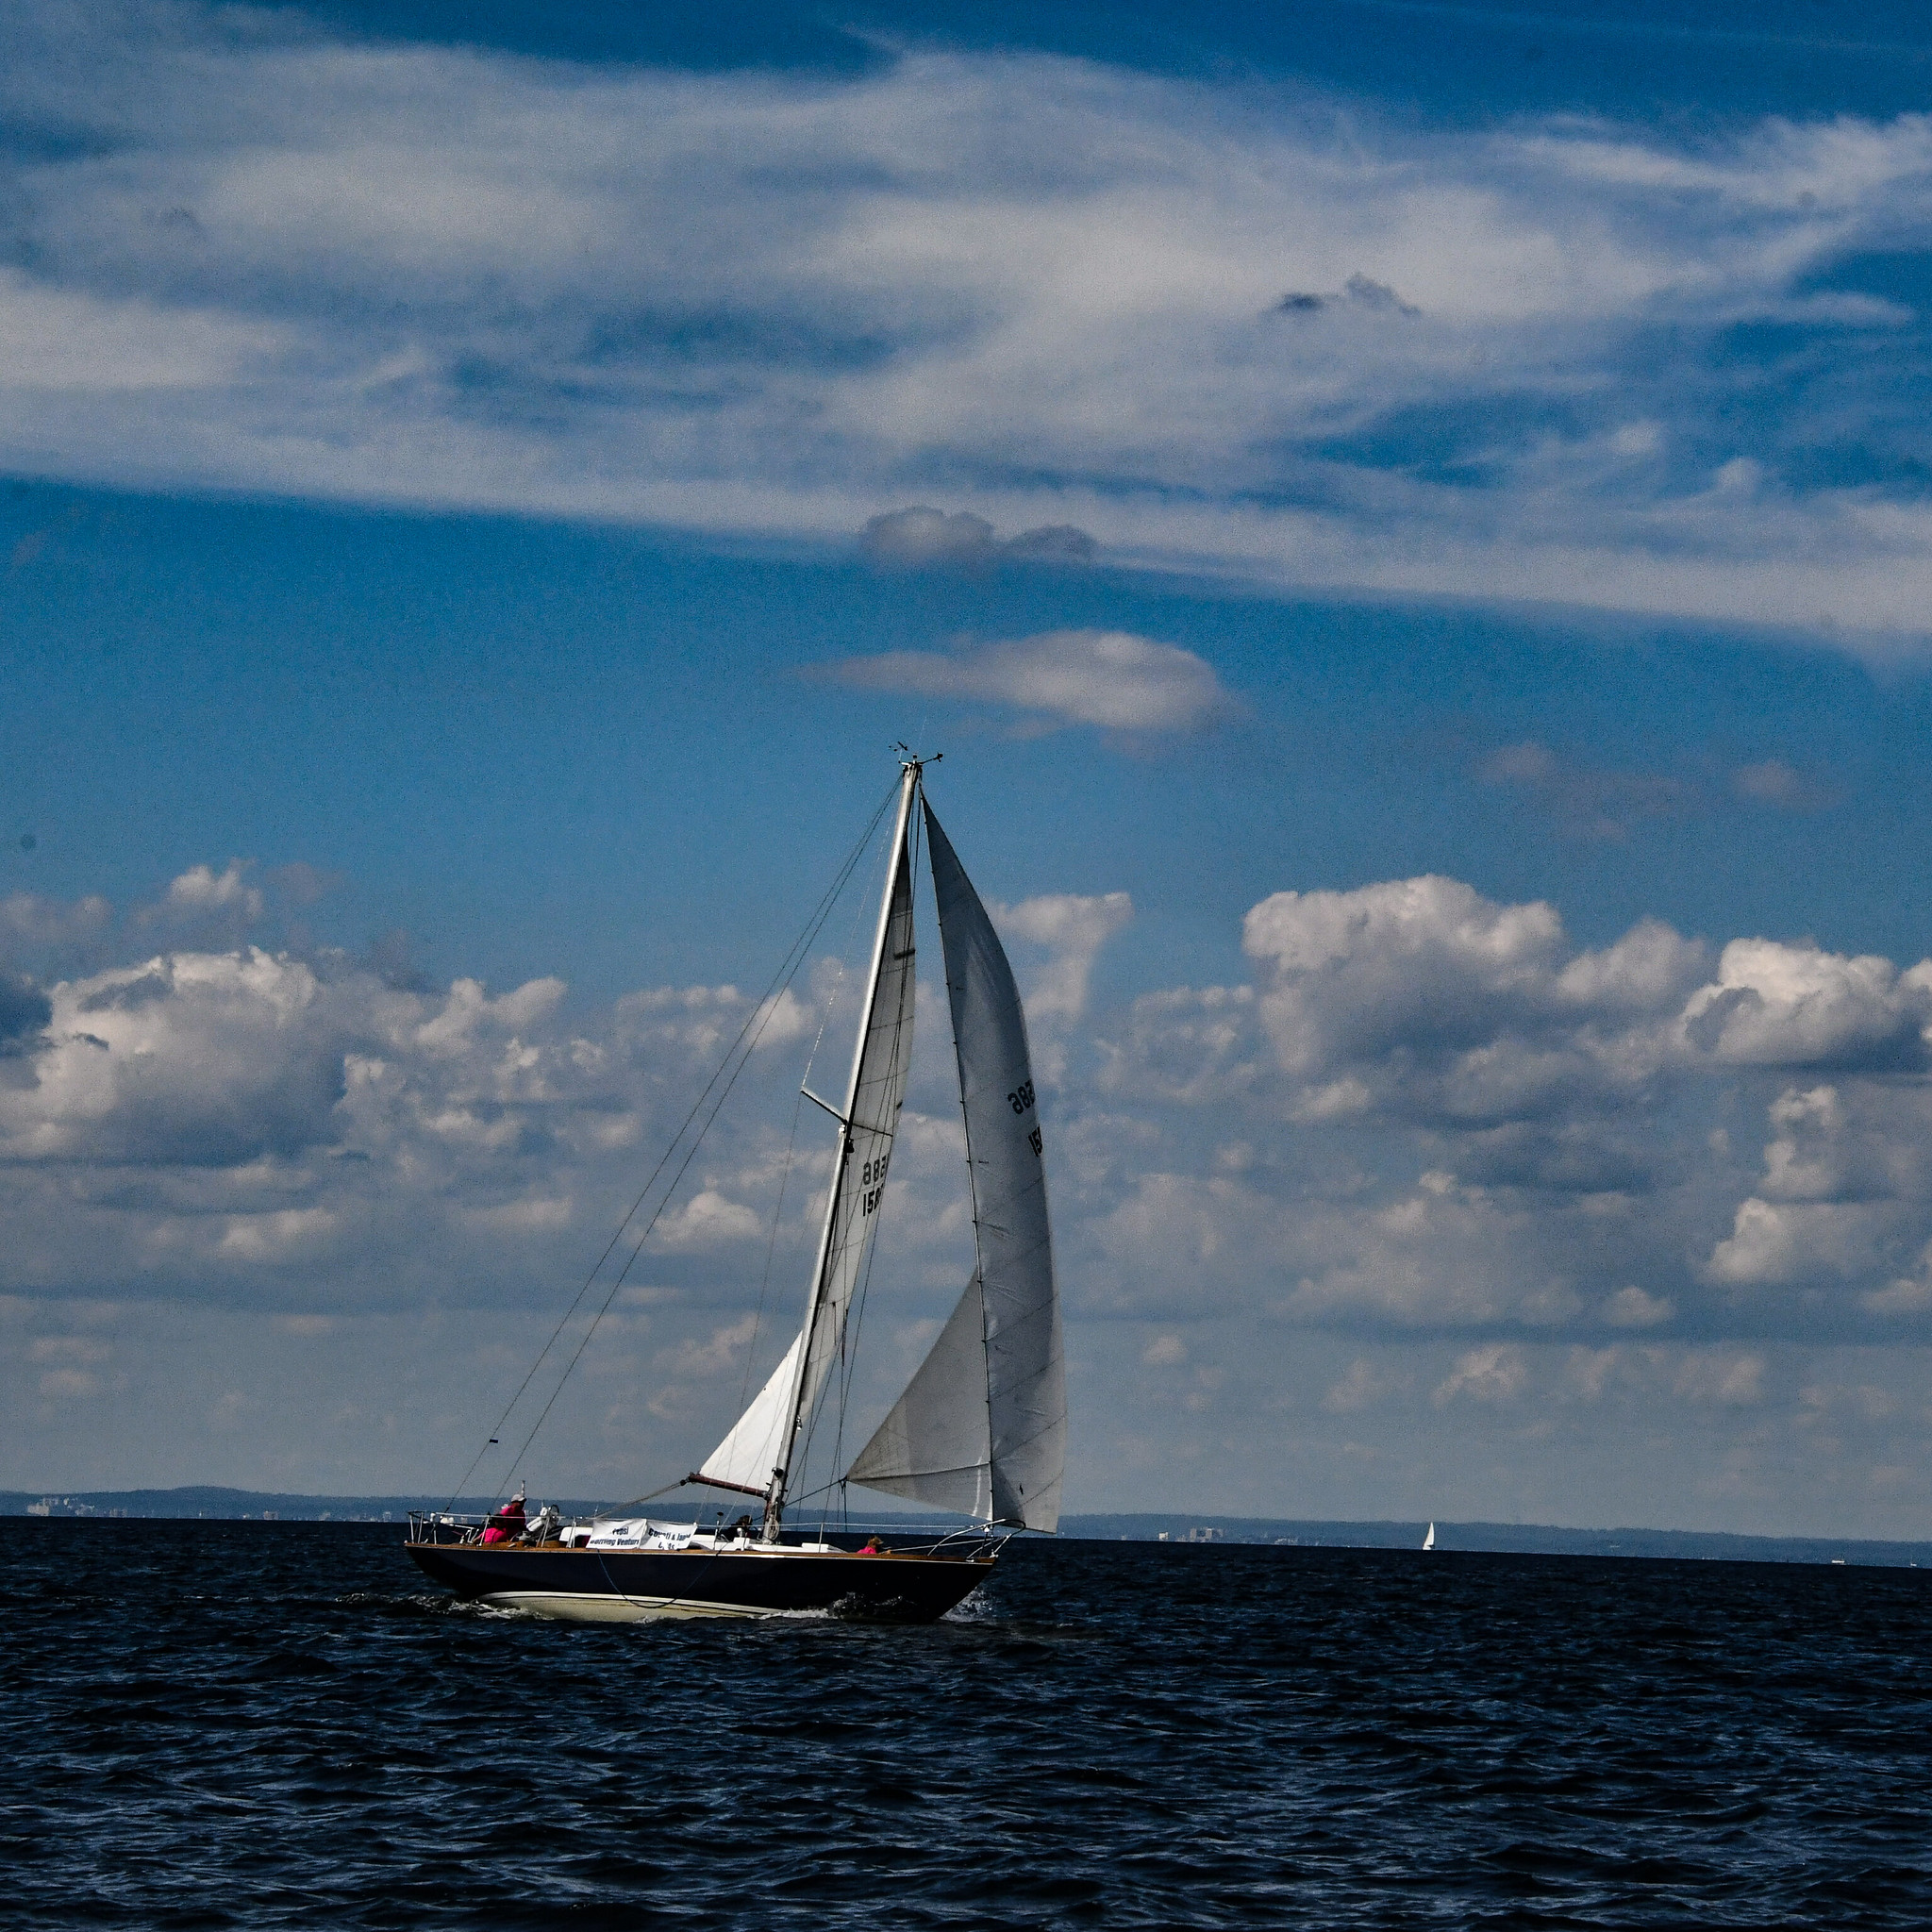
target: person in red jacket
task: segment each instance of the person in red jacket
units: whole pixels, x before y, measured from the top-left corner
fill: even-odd
[[[525,1495],[522,1486],[509,1502],[492,1515],[483,1532],[481,1541],[485,1544],[493,1544],[513,1541],[524,1534],[526,1527]]]

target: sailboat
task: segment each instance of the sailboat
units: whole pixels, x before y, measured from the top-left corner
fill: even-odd
[[[463,1598],[564,1619],[603,1622],[823,1611],[916,1623],[942,1616],[987,1577],[1009,1532],[1058,1528],[1064,1461],[1066,1417],[1060,1314],[1054,1275],[1041,1135],[1024,1019],[1013,974],[993,925],[924,794],[924,760],[908,754],[903,761],[883,891],[849,1081],[840,1106],[803,1091],[837,1125],[832,1174],[801,1327],[761,1390],[687,1482],[757,1500],[727,1530],[625,1514],[565,1524],[551,1512],[485,1542],[479,1525],[447,1512],[412,1517],[408,1550],[425,1573]],[[974,1273],[926,1357],[841,1478],[964,1518],[962,1527],[913,1539],[803,1534],[786,1524],[816,1411],[842,1374],[853,1340],[851,1315],[884,1207],[910,1058],[915,999],[914,858],[922,824],[941,936],[965,1134],[975,1249]]]
[[[1433,1551],[1436,1546],[1436,1526],[1432,1520],[1428,1525],[1426,1535],[1421,1547],[1424,1552]]]

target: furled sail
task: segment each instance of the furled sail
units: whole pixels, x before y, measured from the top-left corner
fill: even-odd
[[[849,1472],[850,1480],[955,1509],[971,1488],[975,1515],[1046,1531],[1058,1526],[1065,1446],[1064,1374],[1059,1313],[1052,1266],[1042,1148],[1024,1015],[1011,969],[991,920],[927,803],[924,813],[943,949],[968,1146],[977,1258],[975,1275],[921,1370]],[[975,1318],[983,1337],[979,1351],[968,1346]]]
[[[866,1001],[835,1161],[833,1183],[806,1325],[758,1397],[701,1467],[699,1474],[726,1486],[766,1491],[777,1472],[788,1469],[801,1419],[808,1418],[827,1377],[844,1351],[846,1317],[881,1206],[910,1057],[915,977],[910,858],[908,837],[911,776],[898,818]]]

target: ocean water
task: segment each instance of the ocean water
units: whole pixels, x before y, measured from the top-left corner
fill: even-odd
[[[1932,1572],[1407,1552],[1043,1542],[1014,1545],[989,1587],[946,1623],[888,1629],[823,1620],[587,1628],[458,1608],[422,1584],[390,1526],[13,1521],[8,1524],[0,1913],[9,1926],[994,1927],[1924,1926],[1932,1923]]]

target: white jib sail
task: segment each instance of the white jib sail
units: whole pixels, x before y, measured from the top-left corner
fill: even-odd
[[[847,1313],[877,1221],[910,1058],[915,977],[910,865],[907,836],[910,784],[900,807],[868,992],[834,1165],[832,1187],[806,1325],[758,1396],[698,1473],[728,1487],[768,1491],[778,1471],[788,1470],[800,1421],[808,1417],[829,1374],[843,1355]]]
[[[942,941],[967,1138],[978,1268],[919,1374],[848,1472],[851,1480],[947,1507],[963,1508],[969,1487],[976,1497],[970,1513],[1045,1531],[1058,1526],[1065,1452],[1064,1374],[1059,1311],[1053,1273],[1041,1131],[1022,1005],[1008,961],[990,919],[928,805],[924,811]],[[967,1344],[975,1319],[984,1340],[976,1357]]]
[[[851,1481],[984,1520],[992,1519],[991,1455],[983,1299],[975,1274],[918,1373],[847,1474]]]
[[[700,1474],[729,1487],[762,1491],[769,1486],[789,1435],[791,1407],[803,1343],[802,1334],[793,1338],[791,1347],[767,1382],[726,1436],[702,1466]]]

